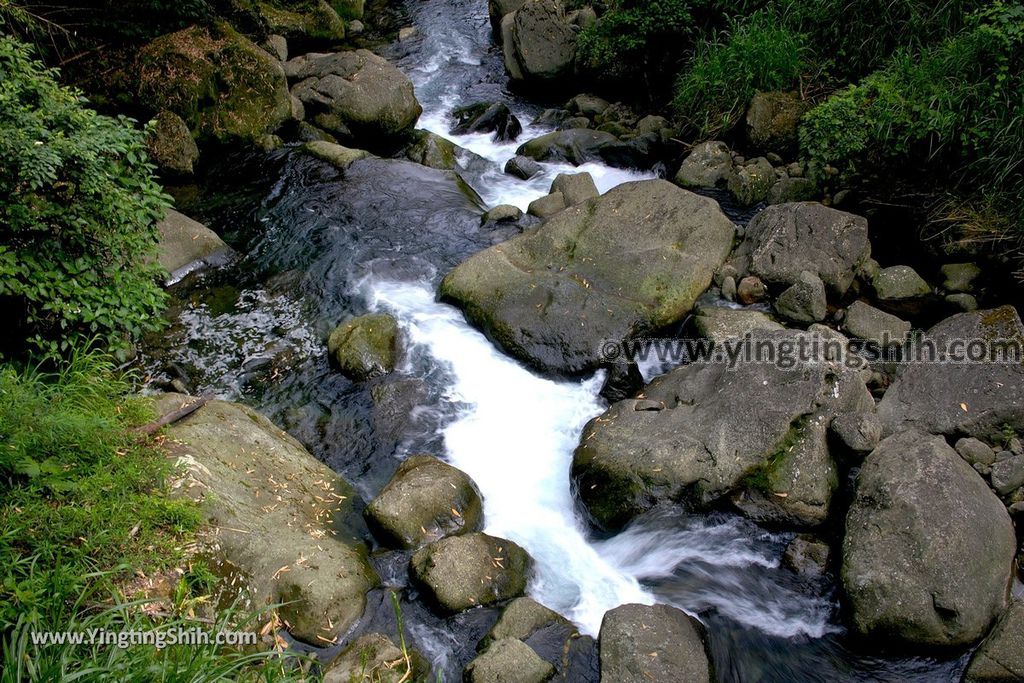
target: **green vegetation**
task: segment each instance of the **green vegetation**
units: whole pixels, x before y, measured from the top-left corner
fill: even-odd
[[[132,340],[157,327],[165,296],[156,283],[159,268],[152,262],[157,237],[155,224],[163,215],[169,201],[151,175],[154,169],[146,157],[143,136],[128,119],[105,117],[86,107],[78,93],[57,84],[56,73],[31,58],[27,47],[10,38],[0,36],[0,307],[8,328],[7,341],[26,339],[34,350],[57,355],[94,337],[115,350],[124,352]]]

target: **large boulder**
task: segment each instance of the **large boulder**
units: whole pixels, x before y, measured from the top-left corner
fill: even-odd
[[[284,72],[280,63],[263,50],[226,24],[220,23],[211,29],[193,27],[159,37],[141,49],[137,59],[137,79],[139,100],[156,111],[170,111],[181,117],[195,134],[201,138],[222,141],[237,139],[256,143],[275,130],[291,116],[292,108]]]
[[[1004,427],[1024,432],[1024,367],[1019,354],[1024,345],[1024,328],[1016,310],[1009,305],[996,309],[957,314],[937,324],[925,333],[924,340],[934,342],[939,351],[950,350],[967,357],[973,346],[988,361],[978,357],[972,362],[917,362],[904,364],[900,373],[879,404],[878,410],[886,435],[907,428],[951,436],[973,436],[993,443],[1001,440]],[[1011,352],[1007,360],[998,360],[1006,349]],[[1014,363],[1012,353],[1015,347],[1017,355]],[[991,361],[993,352],[997,360]]]
[[[506,51],[506,67],[512,78],[540,84],[560,81],[573,75],[575,65],[577,34],[578,28],[574,26],[566,15],[560,0],[527,0],[512,14],[511,35],[511,50]]]
[[[809,271],[817,275],[824,283],[831,294],[840,297],[848,290],[861,266],[871,256],[867,220],[861,217],[810,202],[770,205],[755,216],[748,225],[744,240],[737,250],[737,258],[742,270],[746,269],[770,285],[780,288],[788,287],[800,281],[801,273]]]
[[[199,156],[198,148],[187,125],[181,117],[169,111],[162,111],[157,114],[147,127],[147,136],[146,141],[148,153],[163,175],[171,177],[191,176],[194,171],[194,166]]]
[[[599,639],[601,680],[619,683],[649,683],[653,681],[684,681],[688,683],[710,683],[714,678],[712,664],[707,653],[704,629],[700,622],[675,607],[659,604],[653,605],[625,604],[606,612],[602,622]]]
[[[831,420],[843,413],[869,413],[874,403],[858,373],[838,361],[796,362],[799,349],[823,343],[822,337],[802,332],[753,330],[746,349],[771,348],[777,354],[775,363],[745,358],[742,353],[733,367],[724,362],[685,364],[654,380],[643,390],[643,398],[620,401],[586,425],[573,458],[572,475],[580,498],[598,524],[614,529],[659,503],[681,501],[696,507],[709,505],[732,492],[743,493],[733,502],[754,518],[810,525],[824,522],[839,478],[827,436]]]
[[[423,110],[415,96],[412,83],[402,72],[384,59],[365,49],[327,54],[307,54],[287,62],[284,67],[289,80],[296,83],[292,91],[305,107],[308,116],[320,127],[341,139],[360,142],[360,146],[374,146],[405,135],[411,131]]]
[[[1014,600],[993,628],[991,632],[972,657],[964,676],[963,683],[1012,683],[1024,680],[1024,601]]]
[[[369,314],[351,319],[341,324],[332,332],[328,340],[328,351],[332,360],[345,375],[354,380],[361,381],[385,375],[394,370],[398,352],[398,323],[392,316],[387,314]]]
[[[797,92],[759,92],[754,95],[746,112],[745,121],[746,138],[753,149],[763,152],[773,152],[784,154],[795,149],[797,142],[797,132],[800,120],[810,107],[808,102],[801,99]]]
[[[278,610],[295,638],[319,647],[340,637],[363,615],[366,593],[380,581],[368,562],[365,544],[341,530],[362,528],[358,496],[349,484],[259,413],[235,403],[211,401],[197,411],[167,428],[167,447],[185,471],[172,484],[176,494],[197,500],[209,524],[209,535],[201,539],[202,550],[217,559],[235,577],[227,588],[258,607],[286,602]],[[178,394],[164,394],[155,399],[158,413],[168,413],[194,399]]]
[[[410,563],[412,576],[427,592],[437,606],[445,613],[456,613],[476,606],[489,605],[520,596],[525,591],[533,560],[526,551],[511,541],[476,532],[466,535],[448,537],[421,548],[413,554]]]
[[[714,201],[680,189],[663,180],[624,183],[600,197],[560,212],[539,228],[472,256],[449,273],[441,284],[440,295],[464,308],[468,318],[509,354],[542,371],[575,374],[598,367],[602,361],[601,344],[607,341],[621,341],[683,320],[732,246],[734,227]]]
[[[164,219],[157,223],[159,237],[157,248],[157,261],[170,275],[168,282],[173,282],[190,272],[209,265],[215,265],[225,261],[234,253],[218,235],[202,224],[174,210],[169,209]]]
[[[264,2],[259,3],[260,13],[266,21],[270,32],[283,37],[293,46],[306,47],[314,45],[329,45],[344,39],[346,34],[345,23],[336,10],[324,0],[311,0],[287,5]]]
[[[907,429],[884,440],[866,459],[856,479],[855,498],[847,515],[841,574],[843,587],[850,603],[852,626],[858,634],[920,646],[966,646],[981,638],[1006,605],[1016,544],[1013,527],[1005,508],[982,479],[942,438]]]
[[[406,459],[392,478],[376,498],[369,503],[364,512],[372,530],[384,541],[399,548],[415,549],[446,536],[478,531],[482,527],[483,517],[482,500],[474,482],[463,472],[429,455],[418,455]]]
[[[527,597],[521,597],[511,601],[505,608],[498,620],[481,643],[481,649],[488,647],[492,642],[509,639],[527,640],[538,631],[555,627],[562,629],[569,635],[576,633],[575,627],[566,619],[557,613]]]

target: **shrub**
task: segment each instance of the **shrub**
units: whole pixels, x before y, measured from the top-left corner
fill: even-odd
[[[8,37],[0,37],[0,310],[5,314],[8,340],[13,339],[15,330],[34,348],[52,354],[66,351],[84,339],[95,338],[120,352],[145,331],[157,327],[165,295],[155,283],[158,271],[153,258],[157,235],[155,223],[163,216],[169,201],[151,175],[155,169],[147,160],[143,134],[135,130],[130,119],[105,117],[86,107],[78,92],[57,85],[56,74],[31,58],[27,47]]]
[[[698,46],[690,64],[681,74],[676,85],[673,106],[682,126],[704,139],[713,137],[732,127],[740,119],[754,92],[787,89],[797,82],[804,64],[806,45],[804,37],[783,27],[770,12],[760,11],[742,21],[734,23],[728,32]]]

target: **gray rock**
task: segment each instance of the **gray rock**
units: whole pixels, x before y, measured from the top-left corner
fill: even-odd
[[[267,44],[268,51],[280,61],[285,62],[288,58],[288,47],[287,40],[284,36],[273,34],[267,37]]]
[[[492,642],[508,639],[514,639],[525,641],[537,631],[553,626],[564,627],[569,634],[577,632],[575,627],[566,619],[557,613],[527,597],[521,597],[513,600],[506,606],[498,620],[481,643],[481,649],[488,647]]]
[[[171,177],[180,176],[191,176],[194,171],[194,165],[199,157],[199,150],[186,123],[180,116],[169,111],[160,111],[147,127],[146,147],[149,154],[161,173]]]
[[[612,145],[620,143],[617,137],[607,132],[576,128],[552,132],[528,141],[521,146],[516,153],[539,161],[564,161],[577,166],[590,161],[603,161],[602,150]]]
[[[522,126],[519,120],[503,102],[480,102],[455,109],[452,114],[457,121],[450,131],[454,134],[459,135],[490,132],[494,133],[493,140],[498,141],[508,141],[515,140],[522,131]]]
[[[820,540],[815,536],[807,534],[799,534],[787,546],[782,559],[783,565],[796,573],[804,576],[815,577],[824,575],[827,570],[831,552],[828,544]]]
[[[1009,494],[1024,485],[1024,456],[1016,456],[993,463],[991,469],[991,484],[998,494],[1004,496]]]
[[[430,672],[430,665],[416,650],[407,647],[408,661],[404,652],[383,634],[371,633],[359,637],[345,648],[325,667],[326,671],[321,683],[350,683],[354,681],[380,683],[402,683],[426,680]]]
[[[543,170],[539,163],[526,156],[518,155],[509,159],[504,168],[505,173],[509,174],[524,180],[527,180],[541,172]]]
[[[561,192],[567,206],[579,204],[591,198],[598,197],[599,193],[592,176],[588,173],[568,174],[558,174],[550,188],[551,193]]]
[[[185,470],[172,481],[173,494],[197,500],[213,534],[202,542],[200,551],[234,569],[238,579],[229,585],[227,599],[251,600],[255,608],[285,602],[278,610],[289,625],[290,635],[315,646],[342,636],[363,615],[366,593],[380,581],[366,559],[366,546],[338,530],[361,527],[358,496],[351,486],[265,417],[242,405],[212,400],[196,412],[166,428],[169,453]],[[156,414],[169,413],[191,400],[179,394],[164,394],[156,398]]]
[[[394,318],[387,314],[370,314],[351,319],[340,325],[332,332],[328,340],[328,349],[331,359],[344,374],[354,380],[361,381],[385,375],[393,371],[397,360],[398,326]]]
[[[733,162],[730,150],[724,142],[711,141],[697,144],[683,162],[675,177],[674,182],[684,188],[710,188],[724,185],[733,172]]]
[[[951,647],[970,645],[982,637],[1006,605],[1016,544],[1012,523],[1003,506],[981,478],[942,438],[915,431],[902,431],[884,440],[866,459],[857,478],[855,498],[848,513],[843,548],[842,583],[850,603],[853,629],[861,635],[918,646]]]
[[[825,288],[824,284],[816,274],[804,270],[800,275],[798,281],[782,292],[775,303],[775,308],[779,315],[789,320],[800,323],[809,323],[818,322],[824,319],[827,313],[827,304]]]
[[[861,217],[826,207],[817,203],[803,202],[769,206],[755,216],[747,226],[745,238],[737,250],[737,258],[749,264],[749,272],[760,277],[771,286],[787,287],[798,282],[802,271],[810,271],[818,275],[832,294],[839,297],[845,295],[861,265],[871,256],[867,221]]]
[[[340,170],[346,170],[352,163],[374,156],[364,150],[348,148],[338,144],[326,141],[319,140],[305,143],[301,148],[311,155],[333,165]]]
[[[847,308],[842,324],[844,331],[857,340],[869,341],[884,347],[902,344],[911,330],[911,324],[895,316],[873,307],[861,301],[856,301]]]
[[[774,170],[770,163],[764,157],[759,157],[752,162],[749,162],[745,165],[736,167],[726,180],[726,185],[729,191],[737,202],[745,206],[752,205],[764,200],[767,196],[769,191],[776,182],[776,178]]]
[[[566,105],[566,109],[571,112],[585,117],[592,118],[604,113],[611,105],[609,102],[597,96],[588,94],[581,94],[572,98]]]
[[[751,492],[739,507],[758,518],[813,525],[824,520],[838,480],[827,437],[828,424],[839,414],[869,412],[874,404],[858,373],[837,363],[823,362],[791,365],[781,362],[740,362],[731,368],[723,363],[700,363],[679,367],[651,382],[642,394],[652,409],[634,399],[620,401],[586,426],[573,458],[572,475],[582,502],[596,521],[607,528],[617,528],[660,502],[682,502],[697,506],[709,505],[740,488]],[[801,339],[810,344],[810,334],[787,330],[751,332],[751,347],[762,344],[795,361]]]
[[[659,604],[653,606],[626,604],[606,612],[601,626],[599,643],[601,670],[601,680],[619,683],[649,683],[653,681],[685,681],[689,683],[710,683],[714,678],[712,665],[707,655],[704,629],[700,622],[676,608]]]
[[[664,117],[656,115],[647,115],[640,119],[636,125],[636,133],[641,134],[650,133],[670,129],[672,124]]]
[[[565,198],[561,192],[553,192],[535,200],[528,205],[527,213],[538,218],[545,219],[554,215],[562,211],[568,207]]]
[[[872,282],[876,295],[880,301],[889,301],[916,298],[929,295],[931,290],[927,283],[909,266],[899,265],[881,269],[874,277]]]
[[[168,209],[166,217],[157,224],[159,236],[157,247],[157,263],[171,275],[167,282],[174,282],[189,272],[208,265],[215,265],[227,260],[234,253],[214,232],[205,226],[172,209]]]
[[[558,130],[583,129],[587,129],[592,128],[591,121],[587,117],[581,116],[570,116],[558,124]]]
[[[503,61],[506,69],[512,81],[516,81],[521,82],[525,80],[525,76],[517,58],[514,38],[515,22],[515,12],[511,12],[502,17],[500,21],[500,43],[502,47]]]
[[[604,360],[599,347],[604,341],[625,339],[681,321],[707,286],[731,247],[734,227],[714,201],[682,190],[665,181],[651,180],[622,184],[602,196],[558,213],[539,228],[472,256],[447,275],[440,287],[442,297],[463,307],[468,318],[509,354],[540,370],[573,374],[595,368]]]
[[[748,276],[741,279],[737,287],[737,297],[742,305],[751,305],[763,301],[767,296],[767,289],[763,281],[759,278],[755,276]]]
[[[800,119],[810,107],[809,103],[800,99],[799,93],[783,92],[759,92],[754,95],[748,108],[745,119],[747,140],[754,149],[765,151],[771,150],[786,151],[795,149],[797,141],[797,130]]]
[[[285,71],[290,81],[297,82],[292,90],[318,125],[341,138],[373,145],[404,135],[412,130],[422,110],[415,96],[412,83],[402,72],[384,59],[365,49],[325,54],[313,53],[301,56],[286,63]]]
[[[525,4],[526,0],[488,0],[488,11],[493,33],[497,37],[501,38],[501,24],[503,19],[519,9]]]
[[[447,536],[463,534],[480,530],[483,520],[482,500],[474,482],[463,472],[431,456],[421,455],[407,458],[380,494],[365,508],[364,514],[371,528],[380,539],[394,547],[413,549]]]
[[[721,286],[721,294],[723,298],[729,301],[735,301],[738,293],[736,281],[733,276],[728,276],[723,279]]]
[[[840,414],[832,422],[830,426],[831,431],[849,452],[856,456],[863,457],[875,449],[882,438],[883,429],[880,421],[874,412],[867,412],[859,414]]]
[[[437,605],[446,613],[456,613],[476,606],[492,604],[520,596],[524,592],[533,561],[524,549],[513,542],[477,532],[461,536],[452,536],[433,543],[416,551],[409,562],[412,576],[426,590]]]
[[[496,206],[484,213],[482,219],[483,224],[494,222],[509,221],[515,221],[521,219],[523,212],[517,206],[505,204]]]
[[[407,159],[438,170],[455,170],[460,168],[457,156],[457,152],[467,153],[464,149],[460,148],[450,141],[432,132],[416,130],[412,134],[413,142],[403,151]]]
[[[965,437],[958,440],[955,445],[955,449],[961,456],[964,460],[973,465],[979,463],[986,465],[992,465],[995,461],[995,452],[991,447],[978,439],[969,437]]]
[[[484,653],[469,663],[465,669],[464,680],[468,683],[542,683],[550,679],[555,673],[554,668],[550,663],[540,658],[532,648],[517,639],[509,638],[494,641]]]
[[[942,286],[945,291],[952,293],[969,293],[973,291],[975,282],[981,274],[981,270],[975,263],[957,263],[953,264],[945,264],[940,268],[940,272],[945,279]]]
[[[944,297],[945,302],[951,305],[953,309],[962,312],[970,312],[978,310],[979,306],[977,300],[973,295],[965,293],[950,294]]]
[[[575,66],[577,31],[567,18],[559,0],[531,0],[514,12],[511,30],[512,50],[509,54],[514,61],[513,65],[506,62],[506,67],[513,79],[520,75],[522,80],[545,83],[556,82],[572,75]]]
[[[879,404],[878,411],[887,434],[910,427],[931,433],[975,437],[993,444],[1001,439],[1004,426],[1024,431],[1024,364],[1018,362],[939,363],[921,362],[906,364]],[[986,345],[989,351],[998,351],[1001,344],[1024,344],[1024,329],[1014,307],[1006,306],[997,309],[957,314],[939,323],[924,334],[941,349],[954,340],[975,340]]]
[[[863,262],[858,274],[867,282],[871,282],[881,270],[880,264],[874,258],[869,258]]]
[[[693,319],[695,331],[702,337],[713,340],[717,343],[733,338],[742,337],[749,332],[757,330],[784,330],[783,326],[774,320],[768,315],[761,311],[702,306]]]
[[[768,204],[779,204],[812,200],[819,196],[818,186],[810,179],[799,177],[785,177],[780,179],[770,188],[766,198]]]
[[[964,676],[963,683],[1010,683],[1024,680],[1024,601],[1013,600],[971,659]]]
[[[349,36],[353,37],[361,35],[365,32],[365,24],[360,20],[356,19],[348,23],[347,28],[347,32]]]

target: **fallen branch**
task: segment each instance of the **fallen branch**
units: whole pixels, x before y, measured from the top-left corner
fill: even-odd
[[[203,406],[211,399],[211,395],[204,395],[199,397],[194,401],[160,417],[159,419],[137,427],[132,430],[136,432],[149,435],[154,433],[163,427],[174,423],[188,416]]]

